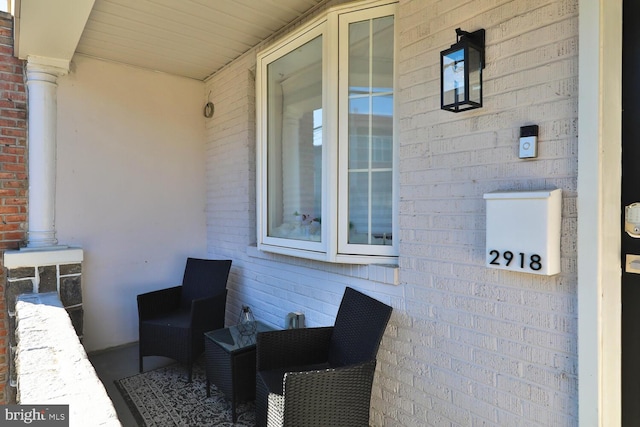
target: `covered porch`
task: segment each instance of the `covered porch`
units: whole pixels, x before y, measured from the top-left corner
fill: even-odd
[[[19,253],[66,248],[82,251],[82,343],[90,356],[114,348],[134,349],[137,338],[136,295],[179,283],[186,257],[232,259],[226,324],[235,323],[242,305],[249,305],[260,320],[282,328],[287,312],[304,311],[308,326],[332,325],[345,286],[352,286],[394,307],[394,313],[380,348],[371,406],[371,425],[575,425],[620,426],[619,293],[603,284],[619,281],[618,237],[619,161],[619,115],[602,105],[617,102],[621,1],[570,0],[453,2],[446,0],[405,0],[385,2],[395,6],[394,130],[397,227],[392,236],[399,252],[382,263],[338,262],[261,248],[261,199],[256,82],[258,56],[338,5],[374,6],[381,1],[294,0],[189,2],[96,0],[14,1],[11,10],[15,15],[14,54],[24,66],[22,104],[16,95],[5,109],[22,111],[24,116],[2,126],[15,133],[29,126],[30,138],[3,133],[4,146],[24,150],[15,163],[23,167],[18,193],[4,193],[3,207],[18,206],[17,211],[3,211],[3,250]],[[545,277],[485,267],[485,193],[500,190],[536,190],[562,189],[561,273]],[[457,115],[440,109],[440,52],[455,42],[455,28],[487,29],[484,107]],[[535,160],[519,160],[517,146],[520,126],[540,125],[540,153]],[[35,73],[48,76],[40,103],[25,91]],[[10,329],[10,312],[5,312],[4,324]]]

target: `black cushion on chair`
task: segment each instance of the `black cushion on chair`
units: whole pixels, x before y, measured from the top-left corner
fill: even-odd
[[[162,327],[166,327],[183,328],[187,329],[190,328],[191,322],[191,311],[189,310],[179,309],[174,311],[163,316],[148,319],[144,321],[145,324],[154,325]]]

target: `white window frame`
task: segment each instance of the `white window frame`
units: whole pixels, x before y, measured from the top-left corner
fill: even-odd
[[[356,245],[347,243],[348,227],[348,191],[347,176],[348,142],[347,138],[348,100],[348,73],[348,25],[352,22],[393,15],[395,20],[394,27],[394,43],[397,44],[397,25],[396,2],[376,0],[359,2],[333,8],[261,52],[257,56],[256,100],[257,110],[257,245],[259,250],[321,261],[356,264],[397,264],[398,246],[398,167],[397,144],[397,113],[394,105],[393,132],[393,178],[392,245]],[[267,235],[268,206],[267,151],[267,108],[268,104],[267,89],[267,68],[269,64],[313,39],[322,35],[323,111],[322,126],[323,130],[322,214],[321,241],[317,242],[280,238]],[[394,59],[394,81],[397,77]],[[339,79],[338,70],[346,77]]]
[[[348,243],[349,228],[348,199],[348,148],[349,90],[348,71],[339,75],[338,111],[339,115],[338,123],[339,135],[338,143],[339,157],[338,169],[339,173],[338,190],[339,197],[338,232],[338,254],[356,254],[374,256],[391,256],[397,253],[397,196],[398,192],[397,183],[397,176],[393,176],[393,187],[394,203],[392,213],[392,245],[375,245],[353,244]],[[339,34],[343,36],[339,40],[339,70],[348,70],[349,56],[349,40],[347,36],[351,23],[387,16],[395,15],[395,5],[387,5],[338,15],[339,17]],[[393,160],[392,171],[397,174],[398,166],[397,156],[395,108],[394,107],[393,144],[393,151],[392,156]],[[394,79],[397,74],[394,60]],[[396,26],[394,21],[394,32]],[[396,86],[394,82],[394,93]],[[394,34],[394,43],[396,38]]]
[[[257,222],[259,248],[264,250],[315,259],[325,259],[323,254],[327,252],[326,229],[322,226],[320,242],[287,239],[268,236],[267,218],[268,210],[268,190],[267,167],[268,161],[267,144],[269,131],[267,123],[268,95],[267,68],[269,64],[319,36],[323,37],[323,56],[326,56],[326,22],[315,22],[304,31],[284,40],[263,53],[258,61],[257,96],[258,112],[262,111],[264,114],[257,113],[257,128],[258,132],[257,157],[258,186],[257,197],[258,214]],[[323,216],[325,211],[326,195],[326,177],[323,173],[322,194]],[[326,83],[323,79],[323,105],[326,105]],[[322,162],[327,162],[327,149],[323,145]],[[322,73],[324,78],[327,66],[326,62],[323,57]],[[323,113],[323,131],[327,121]]]

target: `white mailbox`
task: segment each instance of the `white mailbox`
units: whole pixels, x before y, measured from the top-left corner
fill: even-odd
[[[486,267],[542,275],[552,275],[560,273],[561,200],[561,189],[540,191],[498,191],[485,194],[486,206]]]

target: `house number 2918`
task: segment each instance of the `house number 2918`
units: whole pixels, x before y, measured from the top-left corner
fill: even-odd
[[[537,271],[542,269],[542,259],[540,255],[536,254],[527,255],[521,252],[515,254],[510,251],[501,252],[497,250],[490,250],[489,255],[493,257],[490,263],[492,265],[505,266],[513,268],[519,266],[520,269],[526,269],[527,267],[532,270]],[[511,266],[512,262],[516,264]]]

